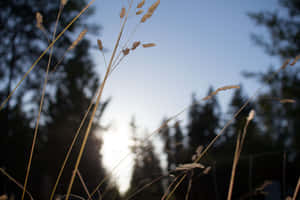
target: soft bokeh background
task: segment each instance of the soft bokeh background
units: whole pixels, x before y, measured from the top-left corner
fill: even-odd
[[[129,125],[131,118],[135,116],[138,126],[142,129],[146,129],[150,132],[158,128],[163,116],[172,116],[191,102],[191,94],[195,93],[197,97],[204,97],[210,85],[216,88],[226,85],[243,84],[245,91],[250,95],[260,86],[253,80],[246,80],[240,72],[247,71],[265,72],[271,64],[279,66],[279,60],[266,55],[263,51],[254,44],[250,37],[252,32],[265,34],[264,30],[258,29],[254,22],[248,17],[247,13],[265,10],[272,11],[278,9],[278,2],[274,0],[266,1],[257,0],[247,1],[229,1],[193,0],[186,2],[175,0],[173,1],[162,1],[151,20],[139,27],[133,38],[133,41],[152,42],[156,43],[157,47],[146,49],[139,49],[126,58],[110,78],[104,93],[106,97],[113,97],[103,119],[108,124],[112,123],[112,129],[105,135],[104,146],[102,152],[105,164],[108,168],[112,168],[125,153],[130,142]],[[110,0],[112,1],[98,0],[96,4],[96,12],[91,21],[104,27],[99,37],[108,50],[105,56],[109,57],[120,26],[119,14],[122,4],[127,6],[127,1]],[[132,163],[131,157],[121,164],[116,171],[122,174],[118,179],[122,192],[126,189],[130,180],[130,174]],[[231,97],[231,91],[217,95],[224,111]],[[102,57],[97,50],[92,54],[103,76],[105,70]],[[136,24],[137,18],[133,15],[128,23]],[[130,25],[125,39],[135,25]],[[186,112],[178,118],[184,120]],[[154,1],[146,1],[149,6]]]

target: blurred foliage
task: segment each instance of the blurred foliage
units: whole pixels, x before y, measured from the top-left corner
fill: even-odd
[[[84,115],[100,82],[89,51],[91,47],[89,40],[83,39],[74,50],[68,52],[65,58],[55,73],[50,73],[45,98],[41,119],[36,150],[34,154],[28,189],[36,199],[48,199],[69,146]],[[16,0],[8,1],[0,1],[0,99],[2,103],[34,61],[49,44],[47,38],[52,38],[56,18],[60,4],[60,0]],[[17,90],[0,114],[1,127],[5,127],[0,136],[0,165],[19,182],[23,184],[27,165],[41,94],[41,88],[45,74],[49,52],[48,52]],[[109,101],[109,99],[101,104],[97,112],[92,129],[79,169],[87,186],[91,191],[106,176],[106,172],[102,166],[100,152],[102,142],[96,134],[103,130],[99,125],[99,121]],[[91,34],[97,33],[100,28],[86,22],[93,9],[90,11],[84,14],[63,36],[55,45],[50,70],[52,69],[83,28],[87,28]],[[83,136],[82,132],[75,145],[57,190],[57,194],[63,195],[66,191]],[[62,13],[57,29],[58,34],[72,18],[87,4],[87,0],[74,0],[67,3]],[[0,194],[11,194],[20,195],[20,189],[4,176],[0,174]],[[81,184],[77,178],[72,190],[73,194],[87,197]],[[43,14],[43,25],[46,30],[46,35],[36,27],[36,12]],[[119,199],[119,193],[115,186],[111,186],[109,194],[113,194]],[[103,184],[100,193],[104,192],[107,184]],[[82,130],[87,129],[85,124]]]

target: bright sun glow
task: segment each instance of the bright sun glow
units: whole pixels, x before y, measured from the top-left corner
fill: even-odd
[[[132,169],[133,163],[133,158],[131,153],[130,155],[130,151],[129,147],[131,143],[128,124],[126,123],[120,123],[114,122],[112,127],[103,135],[103,146],[101,152],[103,159],[103,163],[106,168],[112,175],[112,177],[116,182],[119,187],[121,193],[124,193],[129,187]]]

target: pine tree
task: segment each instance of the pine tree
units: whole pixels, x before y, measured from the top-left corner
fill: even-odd
[[[159,177],[164,176],[160,165],[160,161],[154,151],[154,147],[152,141],[138,137],[137,132],[136,126],[133,120],[131,123],[134,145],[133,143],[132,152],[135,157],[135,159],[132,176],[130,183],[130,188],[126,195],[129,196],[135,193],[139,189],[148,183],[158,178]],[[160,179],[159,181],[146,188],[141,192],[136,195],[131,199],[138,199],[142,200],[153,199],[160,199],[163,194],[163,187],[162,182]]]
[[[55,73],[50,74],[46,92],[36,148],[32,165],[28,188],[38,199],[48,199],[59,169],[66,154],[72,139],[85,113],[100,82],[89,52],[91,46],[89,40],[82,40],[73,50],[68,52],[64,60],[58,67]],[[0,1],[0,8],[0,56],[0,97],[1,103],[35,60],[49,44],[48,39],[52,37],[57,14],[61,1],[27,0],[29,1]],[[1,132],[1,167],[5,167],[18,181],[23,182],[33,133],[32,127],[35,123],[41,94],[41,88],[45,74],[49,51],[20,86],[7,104],[4,110],[0,111],[1,125],[8,127],[7,131]],[[79,169],[90,191],[105,177],[105,171],[102,166],[100,152],[101,142],[95,134],[100,131],[99,121],[108,101],[99,108]],[[69,47],[76,36],[84,27],[90,30],[97,30],[95,26],[85,22],[92,13],[90,10],[75,23],[54,46],[54,52],[51,64],[51,70]],[[86,4],[87,0],[68,1],[63,10],[57,29],[58,34],[67,24]],[[66,190],[82,138],[82,134],[77,141],[58,187],[57,194],[64,194]],[[0,193],[11,193],[18,194],[19,189],[5,177],[1,176],[1,185],[6,185],[6,189]],[[43,25],[45,29],[45,34],[36,27],[36,12],[43,14]],[[74,186],[72,192],[85,195],[82,186],[77,182]],[[100,190],[105,190],[105,185]],[[86,129],[85,125],[82,130]]]
[[[196,96],[193,96],[192,101],[192,105],[189,112],[188,132],[189,140],[189,148],[191,148],[193,153],[199,145],[203,145],[206,146],[214,137],[216,133],[216,131],[219,126],[219,106],[216,97],[214,96],[210,99],[203,104],[205,105],[200,105],[197,101],[195,97]],[[208,92],[210,95],[213,90],[211,87]]]
[[[270,75],[274,70],[270,69],[267,73],[257,76],[263,83],[269,87],[269,91],[259,97],[261,110],[264,115],[264,123],[266,127],[266,131],[269,131],[272,135],[276,134],[277,144],[288,150],[299,151],[300,149],[300,138],[296,131],[300,128],[297,119],[299,119],[300,108],[299,103],[300,98],[299,87],[300,83],[299,74],[299,62],[295,66],[286,68],[284,72],[280,72],[272,81],[266,81]],[[267,28],[269,35],[269,41],[256,34],[253,35],[254,41],[260,46],[264,48],[269,55],[276,56],[283,60],[289,59],[299,55],[300,44],[299,40],[300,36],[299,20],[300,12],[300,5],[298,1],[292,0],[278,0],[281,8],[278,12],[266,12],[250,13],[249,15],[258,25]],[[280,103],[279,99],[292,99],[296,102],[292,104],[284,104]]]

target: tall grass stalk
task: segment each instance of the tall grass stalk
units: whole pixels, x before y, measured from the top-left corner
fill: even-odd
[[[14,178],[9,174],[2,168],[0,168],[0,172],[6,176],[10,180],[14,183],[23,191],[24,189],[23,185]],[[33,200],[33,198],[30,192],[29,192],[25,189],[26,194],[28,194],[28,196],[29,196],[31,200]]]
[[[68,188],[65,200],[68,200],[70,195],[73,183],[75,179],[76,173],[76,172],[78,169],[81,158],[90,132],[93,121],[95,115],[101,99],[103,90],[108,77],[111,69],[112,63],[114,59],[118,46],[124,30],[125,25],[127,21],[129,12],[130,12],[133,1],[134,0],[131,0],[130,5],[129,3],[129,8],[127,12],[120,31],[112,54],[107,69],[103,82],[101,84],[99,92],[96,100],[96,104],[94,106],[93,110],[88,126],[86,130],[82,144],[77,159],[70,182]]]
[[[243,105],[234,115],[225,125],[213,139],[206,147],[201,153],[198,158],[194,161],[195,163],[199,162],[201,158],[205,155],[212,146],[220,137],[225,131],[233,122],[236,118],[244,109],[250,102],[254,100],[254,99],[263,88],[265,86],[262,86],[257,89],[256,89],[254,93]],[[272,73],[269,77],[266,82],[268,82],[272,80],[279,72],[283,70],[289,65],[290,59],[287,59],[283,64],[278,70]],[[166,200],[169,200],[175,191],[186,177],[186,173],[179,181],[178,183],[170,193],[168,196]],[[297,56],[294,60],[294,62],[297,61]]]
[[[44,80],[43,89],[41,98],[40,103],[39,110],[37,118],[36,126],[35,127],[33,141],[32,143],[30,155],[27,167],[27,169],[24,184],[22,196],[22,200],[24,199],[25,195],[26,188],[29,176],[32,160],[33,155],[35,147],[37,136],[39,125],[40,118],[43,107],[44,98],[48,80],[49,71],[52,58],[53,50],[54,45],[50,48],[50,52],[48,60],[46,72]],[[64,4],[60,4],[60,7],[57,16],[53,33],[52,37],[52,41],[54,41],[56,34],[58,23],[64,6],[62,5]]]
[[[293,198],[291,199],[296,200],[298,194],[300,189],[300,178],[299,176],[298,181],[294,192],[293,197]]]

